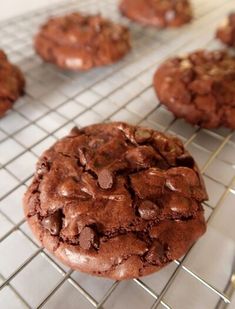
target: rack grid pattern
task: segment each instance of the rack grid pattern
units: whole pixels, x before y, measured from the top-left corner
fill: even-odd
[[[215,29],[226,14],[235,8],[234,0],[193,0],[195,19],[192,24],[177,30],[158,30],[144,27],[131,23],[119,15],[116,0],[82,0],[78,1],[68,1],[6,21],[0,26],[0,47],[6,51],[11,61],[19,65],[25,74],[27,82],[26,94],[14,106],[13,110],[0,120],[0,309],[18,308],[83,308],[131,308],[177,308],[181,309],[196,308],[235,308],[235,300],[231,292],[231,279],[235,269],[235,230],[234,225],[235,209],[235,134],[228,129],[206,130],[193,127],[181,120],[175,119],[157,100],[152,87],[152,77],[159,63],[170,55],[188,52],[197,48],[215,49],[222,47],[214,38]],[[158,273],[144,278],[121,282],[92,277],[69,269],[56,260],[35,240],[24,219],[22,208],[22,197],[31,179],[38,156],[59,138],[67,134],[74,125],[82,126],[97,122],[115,120],[120,120],[152,127],[179,136],[196,159],[202,171],[209,193],[210,199],[204,206],[208,224],[207,232],[189,251],[181,260],[175,261]],[[63,14],[75,10],[92,13],[100,12],[105,16],[128,25],[131,31],[133,49],[127,57],[114,65],[81,73],[65,72],[41,61],[33,50],[32,39],[40,24],[50,16]]]

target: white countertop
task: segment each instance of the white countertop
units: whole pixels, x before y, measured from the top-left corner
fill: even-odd
[[[19,15],[35,9],[41,8],[44,6],[52,4],[61,2],[61,0],[0,0],[0,21]]]

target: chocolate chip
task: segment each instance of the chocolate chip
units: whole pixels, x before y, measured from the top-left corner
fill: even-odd
[[[171,210],[172,211],[178,213],[182,213],[180,214],[187,213],[190,209],[191,203],[190,199],[184,197],[177,194],[172,194],[169,201],[169,206]]]
[[[167,173],[169,175],[178,176],[176,175],[183,177],[187,184],[192,187],[193,186],[199,186],[200,184],[198,173],[194,170],[187,167],[176,167],[168,170]]]
[[[166,180],[165,184],[170,190],[175,192],[179,192],[187,196],[190,196],[191,194],[191,192],[187,182],[183,176],[181,175],[169,175]]]
[[[139,146],[135,148],[133,148],[127,151],[125,156],[127,160],[132,168],[136,168],[140,167],[144,168],[145,167],[149,167],[154,164],[156,158],[157,160],[161,159],[161,157],[159,157],[151,146]]]
[[[95,226],[96,224],[96,220],[87,216],[88,215],[80,215],[77,221],[76,220],[77,229],[78,233],[82,233],[81,232],[85,227],[90,226]]]
[[[177,166],[178,165],[191,168],[193,167],[195,163],[193,158],[188,154],[182,154],[181,156],[177,157],[176,162],[177,162]]]
[[[59,235],[60,231],[62,227],[62,215],[60,210],[59,210],[54,213],[43,219],[42,222],[43,227],[49,231],[53,236]]]
[[[141,143],[145,142],[145,141],[150,139],[152,135],[150,130],[142,128],[138,128],[135,132],[135,139],[137,143]]]
[[[141,202],[140,206],[138,207],[138,211],[142,219],[143,218],[145,220],[151,220],[155,219],[158,215],[160,211],[160,210],[156,204],[148,200]]]
[[[165,176],[164,172],[161,171],[156,168],[150,168],[150,169],[133,174],[130,176],[132,187],[138,196],[142,199],[154,199],[158,198],[162,196],[164,190],[165,180]]]
[[[146,261],[151,264],[159,265],[164,261],[165,257],[165,253],[164,246],[157,241],[155,241],[150,248],[148,252],[145,257]]]
[[[82,249],[88,250],[92,247],[98,249],[99,245],[99,240],[96,232],[90,227],[85,227],[81,232],[79,236],[79,243]]]
[[[98,174],[98,182],[99,186],[103,189],[111,189],[113,185],[113,176],[111,171],[107,169],[105,169],[101,170]]]

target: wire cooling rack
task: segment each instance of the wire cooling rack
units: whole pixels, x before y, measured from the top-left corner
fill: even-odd
[[[26,95],[15,104],[13,110],[0,120],[0,305],[1,309],[36,308],[62,309],[86,308],[105,308],[124,309],[161,308],[198,309],[223,308],[227,303],[230,309],[235,308],[235,299],[230,295],[232,275],[234,271],[235,249],[235,134],[228,130],[222,129],[209,131],[190,126],[181,120],[177,120],[157,101],[152,86],[152,76],[159,63],[171,54],[182,53],[198,48],[217,48],[222,46],[213,38],[216,26],[235,5],[233,0],[193,1],[195,16],[194,23],[180,29],[160,31],[130,23],[119,15],[115,1],[80,0],[76,2],[68,2],[9,20],[0,26],[0,47],[6,51],[11,61],[19,65],[24,72],[27,80]],[[121,282],[92,277],[78,272],[74,272],[62,265],[37,243],[24,220],[22,209],[22,196],[31,179],[35,163],[40,153],[65,134],[75,125],[82,126],[106,120],[121,120],[145,125],[178,135],[196,159],[202,171],[211,198],[205,205],[205,213],[208,220],[208,232],[191,249],[183,259],[174,262],[160,272],[144,278]],[[32,39],[40,24],[52,15],[62,14],[75,10],[93,13],[100,12],[105,16],[129,25],[132,33],[133,48],[131,53],[123,60],[114,65],[82,73],[68,73],[43,62],[36,56],[32,46]]]

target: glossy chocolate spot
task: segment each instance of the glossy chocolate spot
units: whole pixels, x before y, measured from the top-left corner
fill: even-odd
[[[151,220],[156,219],[160,211],[159,207],[154,203],[148,200],[144,201],[143,200],[138,208],[138,211],[142,219],[143,218],[145,220]]]
[[[46,217],[42,220],[42,224],[44,228],[48,230],[53,236],[55,236],[59,235],[60,231],[62,227],[62,214],[60,210],[59,210],[54,213]]]
[[[132,186],[138,196],[142,199],[154,199],[159,197],[162,196],[164,188],[165,180],[164,173],[161,171],[155,168],[150,168],[148,170],[134,174],[130,176],[131,180]]]
[[[77,186],[78,188],[77,181],[72,177],[68,177],[70,178],[65,179],[63,183],[62,182],[58,190],[59,194],[65,197],[70,197],[68,196],[75,195],[77,192],[78,190]]]
[[[186,182],[191,186],[196,186],[200,185],[200,183],[199,178],[197,174],[193,169],[186,167],[178,166],[180,167],[169,169],[167,173],[170,175],[175,175],[173,176],[182,175]]]
[[[153,162],[157,159],[161,159],[156,153],[152,147],[150,146],[140,146],[137,148],[135,148],[128,151],[125,156],[132,168],[145,167],[149,167],[155,163]]]
[[[186,213],[190,211],[191,204],[191,200],[187,198],[177,194],[171,194],[169,201],[169,206],[171,210],[172,211],[178,213]]]
[[[165,182],[166,187],[170,189],[172,191],[181,193],[187,196],[190,196],[191,192],[187,182],[183,176],[181,175],[169,175],[166,180],[166,184]]]
[[[98,249],[99,245],[99,240],[96,232],[92,228],[87,226],[81,232],[79,236],[79,244],[83,249],[88,250],[92,247]]]

